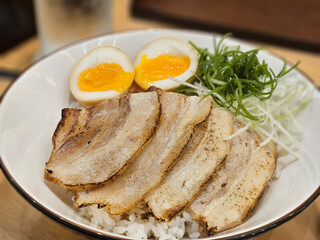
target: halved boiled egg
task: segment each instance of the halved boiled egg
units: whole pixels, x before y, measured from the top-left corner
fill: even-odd
[[[85,106],[95,104],[108,99],[121,95],[127,91],[134,79],[134,68],[130,58],[126,53],[119,49],[111,46],[102,46],[91,51],[80,60],[73,70],[70,81],[70,90],[78,102]]]
[[[154,86],[166,90],[172,90],[181,84],[167,78],[169,77],[173,77],[181,81],[186,81],[196,73],[198,64],[198,55],[194,48],[188,43],[178,39],[172,38],[162,38],[153,41],[145,45],[138,53],[134,61],[135,73],[135,81],[139,86],[145,90],[152,86]]]

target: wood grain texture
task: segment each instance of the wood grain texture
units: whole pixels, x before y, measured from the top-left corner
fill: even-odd
[[[32,206],[18,194],[5,178],[0,171],[0,239],[13,240],[32,240],[36,239],[57,240],[63,239],[76,240],[95,239],[74,232],[47,217]],[[316,240],[320,239],[320,198],[319,198],[299,215],[290,221],[266,233],[256,237],[255,240]],[[280,56],[284,57],[290,62],[294,62],[301,60],[300,69],[308,75],[320,87],[320,54],[301,51],[254,42],[257,46],[264,46],[272,52]],[[33,38],[9,52],[0,56],[0,68],[4,68],[8,69],[21,71],[31,64],[32,60],[39,48],[39,43],[37,39]],[[115,31],[129,30],[154,27],[154,28],[165,27],[175,27],[177,26],[131,18],[129,10],[130,0],[118,0],[114,2],[114,27]],[[10,80],[0,78],[0,95],[10,83]]]
[[[1,190],[0,199],[1,204],[0,207],[0,239],[13,240],[24,240],[45,239],[50,240],[57,239],[78,239],[76,240],[94,239],[69,230],[58,223],[50,219],[33,207],[24,199],[18,194],[5,178],[2,172],[0,174],[0,192]]]

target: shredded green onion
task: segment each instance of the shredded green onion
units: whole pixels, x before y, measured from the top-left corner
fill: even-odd
[[[243,52],[238,47],[234,48],[223,46],[222,41],[230,35],[226,35],[219,41],[214,40],[214,51],[212,54],[206,49],[201,48],[192,43],[191,44],[199,52],[199,64],[197,73],[186,82],[178,79],[169,77],[172,80],[182,85],[174,91],[188,95],[197,95],[203,98],[211,96],[216,104],[228,109],[235,114],[236,120],[244,123],[244,127],[232,135],[227,138],[229,140],[250,128],[265,136],[264,141],[259,145],[258,149],[272,141],[278,144],[279,157],[289,154],[298,160],[299,143],[303,133],[303,128],[295,118],[296,114],[306,107],[312,101],[314,89],[311,85],[301,78],[297,72],[288,73],[292,71],[299,63],[298,61],[294,66],[287,68],[287,64],[285,60],[283,66],[277,75],[270,69],[265,61],[259,62],[257,56],[259,49]],[[289,164],[289,162],[282,162],[284,166]]]
[[[277,80],[287,74],[299,64],[299,61],[292,67],[288,69],[285,61],[282,69],[277,75],[270,69],[265,61],[259,62],[257,55],[260,49],[256,49],[245,52],[241,51],[240,47],[232,48],[223,45],[223,41],[231,34],[225,34],[218,43],[214,37],[214,52],[210,53],[207,49],[201,48],[190,42],[191,45],[195,48],[199,55],[198,71],[190,80],[194,79],[193,84],[199,84],[208,89],[203,98],[210,96],[213,98],[214,102],[223,107],[228,109],[236,115],[241,115],[251,120],[258,121],[262,120],[260,117],[256,116],[245,107],[243,100],[249,97],[253,96],[261,101],[270,99],[277,85]],[[188,86],[182,85],[174,91],[188,95],[198,95],[197,89]]]

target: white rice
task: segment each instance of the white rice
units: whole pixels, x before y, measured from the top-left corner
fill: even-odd
[[[137,239],[157,239],[161,240],[190,239],[196,239],[200,237],[204,237],[204,232],[198,221],[193,221],[191,215],[185,211],[174,218],[171,222],[167,223],[157,221],[150,213],[147,207],[140,204],[137,207],[120,216],[114,217],[109,217],[108,213],[103,209],[99,209],[95,206],[84,207],[79,210],[80,215],[90,222],[90,226],[117,234],[120,234]]]

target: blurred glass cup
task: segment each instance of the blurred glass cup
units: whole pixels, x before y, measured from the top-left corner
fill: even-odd
[[[41,45],[41,50],[39,55],[44,55],[56,49],[72,42],[93,36],[108,33],[112,31],[112,7],[111,0],[34,0],[34,6],[35,6],[37,30]]]

